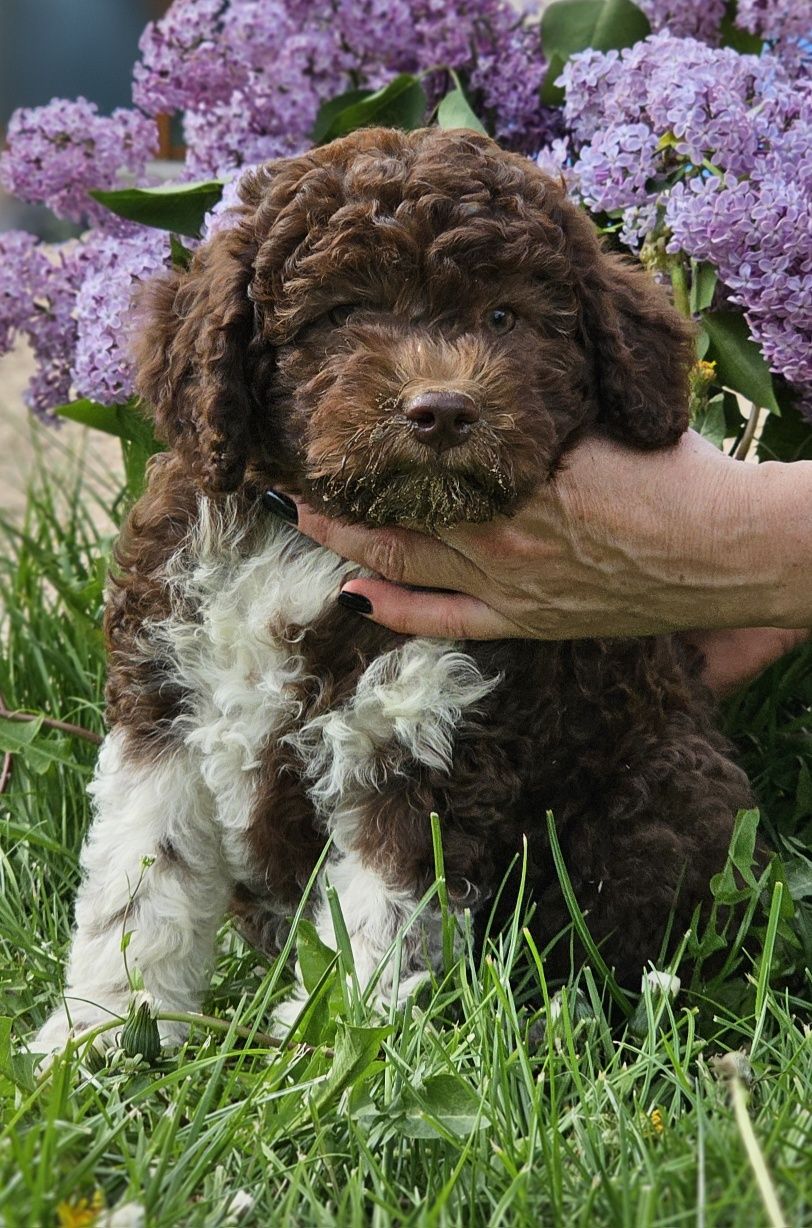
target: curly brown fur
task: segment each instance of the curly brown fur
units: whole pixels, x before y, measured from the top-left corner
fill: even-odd
[[[641,269],[604,250],[591,223],[536,166],[472,132],[372,130],[261,168],[244,179],[236,222],[199,249],[188,271],[176,270],[146,290],[138,383],[173,454],[156,465],[148,491],[129,519],[106,626],[110,650],[109,715],[131,733],[132,754],[152,755],[170,744],[186,702],[161,655],[149,655],[149,627],[174,612],[166,571],[196,521],[198,496],[237,499],[238,515],[255,516],[257,497],[270,484],[303,493],[330,514],[372,524],[441,525],[511,513],[554,469],[581,431],[595,426],[638,448],[668,447],[687,427],[687,380],[693,352],[691,330]],[[547,939],[567,921],[546,838],[545,813],[552,808],[578,898],[622,979],[635,980],[645,960],[656,956],[669,913],[676,906],[680,934],[724,860],[735,812],[751,802],[749,787],[712,723],[711,706],[676,639],[461,645],[488,678],[500,672],[502,683],[457,723],[451,769],[412,762],[394,742],[381,745],[377,786],[358,790],[353,849],[394,888],[421,893],[434,871],[427,813],[441,813],[449,890],[457,904],[485,907],[527,836],[540,935]],[[263,749],[250,834],[254,870],[239,891],[238,909],[261,934],[263,894],[292,907],[323,846],[325,825],[308,794],[306,766],[285,738],[304,722],[348,703],[366,667],[403,640],[331,605],[312,626],[272,629],[277,642],[296,642],[303,660],[297,714]],[[436,453],[417,440],[404,411],[410,396],[447,389],[470,398],[479,416],[462,445]],[[516,325],[502,335],[492,330],[490,313],[508,307]]]

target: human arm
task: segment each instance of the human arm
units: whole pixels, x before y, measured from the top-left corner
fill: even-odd
[[[299,503],[299,527],[305,533],[376,572],[378,577],[348,581],[343,590],[369,599],[372,619],[404,633],[463,638],[570,638],[651,634],[699,627],[716,630],[738,626],[794,628],[812,626],[812,462],[748,464],[732,460],[691,431],[672,448],[646,454],[597,436],[581,441],[567,457],[555,479],[538,490],[513,518],[499,518],[490,524],[454,526],[433,537],[403,529],[371,530],[339,523]],[[453,591],[415,592],[401,586],[414,585]]]

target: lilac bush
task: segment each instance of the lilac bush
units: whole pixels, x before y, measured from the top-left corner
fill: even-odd
[[[732,27],[726,0],[637,0],[653,31],[638,12],[633,38],[622,31],[610,50],[546,44],[553,25],[532,6],[524,15],[506,0],[175,0],[164,17],[145,28],[133,77],[133,106],[105,117],[83,98],[18,111],[9,124],[7,149],[0,158],[0,179],[8,190],[86,228],[81,237],[54,249],[19,231],[0,235],[0,354],[22,336],[28,339],[39,365],[26,399],[34,411],[46,417],[70,399],[86,398],[106,406],[125,404],[134,391],[127,352],[132,288],[184,253],[170,244],[168,230],[194,235],[186,214],[159,221],[117,203],[127,185],[152,191],[157,115],[178,115],[187,152],[171,173],[179,193],[202,178],[226,181],[221,202],[204,218],[203,235],[227,223],[238,174],[249,165],[307,148],[324,104],[351,90],[356,101],[399,81],[413,91],[406,123],[431,122],[437,102],[460,85],[477,117],[498,140],[560,176],[607,233],[673,283],[677,305],[698,316],[711,304],[698,304],[691,285],[701,266],[718,273],[717,304],[742,313],[781,389],[793,385],[802,405],[812,405],[812,84],[809,50],[812,19],[798,0],[738,0]],[[96,189],[117,189],[109,208],[89,194]],[[564,90],[563,107],[552,89],[556,79]]]
[[[574,193],[594,212],[619,214],[622,241],[633,248],[666,251],[675,280],[684,275],[686,259],[712,263],[727,291],[727,301],[741,309],[772,370],[794,383],[804,404],[812,390],[812,83],[775,54],[745,55],[663,31],[624,51],[604,53],[587,51],[572,58],[561,74],[566,88],[565,119],[575,142],[568,172]]]

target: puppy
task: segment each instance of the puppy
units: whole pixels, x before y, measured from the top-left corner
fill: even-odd
[[[656,957],[670,912],[680,937],[724,861],[736,811],[752,802],[748,784],[713,725],[709,701],[675,639],[461,643],[398,636],[336,605],[336,594],[357,567],[313,543],[264,508],[261,495],[272,486],[299,492],[330,515],[375,526],[435,527],[510,515],[555,469],[580,432],[594,427],[641,449],[669,447],[687,427],[687,377],[693,353],[690,329],[643,271],[604,251],[590,222],[534,164],[469,131],[362,131],[298,157],[272,162],[244,178],[234,223],[199,249],[188,271],[174,270],[147,288],[138,384],[169,450],[154,461],[147,491],[132,511],[119,543],[106,612],[108,729],[91,791],[95,817],[87,841],[64,1001],[37,1038],[47,1049],[127,1008],[129,985],[120,939],[131,931],[126,961],[166,1010],[195,1010],[205,989],[217,930],[231,904],[259,942],[272,950],[280,923],[290,918],[329,838],[331,847],[310,910],[323,940],[336,943],[324,884],[337,890],[360,982],[386,1001],[396,976],[391,946],[434,877],[429,812],[439,812],[450,905],[484,914],[525,841],[539,937],[548,942],[568,921],[547,839],[545,812],[552,810],[577,899],[619,980],[638,983],[645,960]],[[397,982],[406,993],[441,950],[438,911],[429,907],[405,933]]]

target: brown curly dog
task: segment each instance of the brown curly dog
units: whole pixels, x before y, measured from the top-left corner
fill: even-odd
[[[262,504],[269,485],[300,492],[332,514],[376,525],[436,526],[509,514],[551,474],[581,430],[597,426],[640,448],[667,447],[686,429],[691,332],[644,272],[603,251],[592,224],[535,165],[472,132],[368,130],[248,174],[233,219],[198,250],[188,271],[175,270],[149,287],[139,356],[140,388],[168,445],[123,532],[107,610],[109,732],[91,789],[96,815],[87,843],[65,1004],[39,1037],[47,1047],[127,1006],[128,983],[120,947],[122,930],[132,931],[127,960],[166,1009],[195,1010],[205,987],[218,925],[230,904],[268,948],[297,905],[329,837],[331,845],[310,912],[325,942],[335,942],[325,883],[337,890],[361,985],[382,998],[409,991],[441,949],[437,908],[412,916],[434,875],[429,813],[439,812],[450,903],[485,916],[526,836],[537,930],[546,943],[568,922],[547,839],[545,814],[552,810],[575,892],[597,942],[623,982],[638,982],[646,961],[657,957],[671,909],[679,938],[724,860],[736,810],[751,803],[748,783],[713,724],[710,703],[676,639],[467,643],[400,637],[341,608],[335,595],[357,567],[304,538]],[[405,926],[397,970],[394,937]]]

